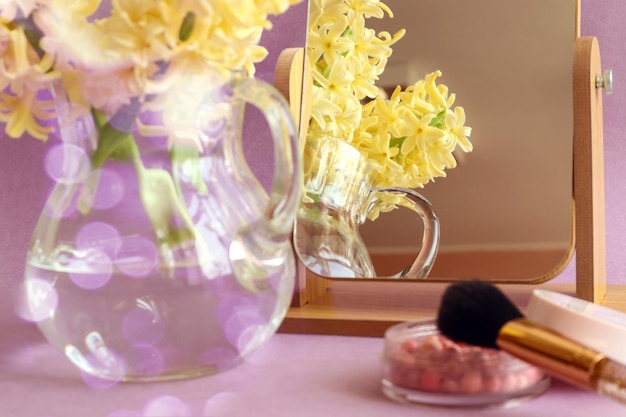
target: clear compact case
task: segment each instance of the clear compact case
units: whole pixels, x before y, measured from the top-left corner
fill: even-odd
[[[510,407],[540,395],[549,387],[550,379],[542,370],[510,355],[503,351],[456,343],[440,334],[433,319],[400,323],[389,328],[385,334],[385,346],[383,362],[382,389],[386,396],[398,402],[447,407]]]

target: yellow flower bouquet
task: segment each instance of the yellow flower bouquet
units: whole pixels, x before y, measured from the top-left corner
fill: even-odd
[[[54,116],[49,101],[37,97],[38,92],[49,89],[51,81],[59,79],[70,93],[72,101],[110,116],[135,99],[143,100],[151,94],[158,93],[167,87],[167,81],[184,67],[209,65],[218,70],[244,68],[250,73],[254,73],[254,63],[263,60],[268,51],[258,44],[263,30],[271,27],[268,15],[281,13],[300,0],[251,1],[204,0],[114,0],[109,3],[98,0],[79,1],[67,0],[6,0],[0,7],[0,121],[6,123],[5,132],[15,139],[26,133],[44,141],[52,129],[44,123]]]
[[[305,170],[312,165],[308,159],[318,140],[325,137],[339,138],[354,147],[368,160],[373,172],[373,186],[420,188],[437,177],[446,176],[445,170],[457,166],[453,153],[458,148],[465,152],[473,150],[469,138],[472,129],[465,125],[465,113],[462,107],[453,107],[455,98],[444,84],[437,84],[437,79],[442,75],[440,71],[434,71],[403,90],[399,85],[389,97],[385,97],[375,84],[392,54],[392,46],[404,36],[405,29],[392,35],[387,32],[377,33],[366,25],[367,18],[393,17],[392,11],[383,2],[376,0],[312,0],[309,23],[308,52],[314,80],[312,110],[305,151]]]

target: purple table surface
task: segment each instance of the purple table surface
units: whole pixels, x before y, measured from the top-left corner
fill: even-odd
[[[0,416],[23,417],[135,417],[143,416],[254,417],[387,416],[456,416],[583,417],[596,416],[613,417],[626,416],[626,406],[592,393],[575,388],[554,380],[549,390],[540,397],[512,408],[499,408],[478,410],[430,408],[398,404],[386,398],[380,388],[382,339],[336,336],[317,336],[278,334],[240,366],[216,375],[181,381],[153,383],[122,383],[112,386],[90,387],[75,367],[58,351],[46,342],[35,326],[27,323],[5,321],[0,328],[0,373]]]

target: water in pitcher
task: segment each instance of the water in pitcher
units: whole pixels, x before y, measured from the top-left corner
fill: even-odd
[[[269,285],[266,290],[253,294],[238,284],[231,274],[204,280],[197,268],[179,268],[175,270],[157,270],[143,276],[137,273],[148,268],[145,261],[138,265],[115,266],[96,271],[91,267],[60,268],[58,262],[54,265],[41,265],[31,259],[26,268],[26,285],[30,312],[47,338],[65,353],[68,358],[84,372],[107,380],[139,380],[184,378],[197,375],[204,375],[230,368],[272,335],[278,325],[270,318],[276,316],[276,299],[279,288]],[[131,266],[135,274],[129,274]]]

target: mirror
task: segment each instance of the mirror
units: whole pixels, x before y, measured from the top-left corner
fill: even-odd
[[[552,277],[567,264],[574,247],[572,203],[573,115],[572,65],[576,31],[577,2],[573,0],[471,0],[386,0],[394,14],[393,18],[367,19],[366,27],[393,33],[402,27],[408,31],[393,47],[393,52],[377,85],[388,92],[398,85],[407,86],[437,69],[444,73],[439,80],[457,95],[455,104],[464,108],[472,133],[473,153],[456,154],[458,166],[417,191],[429,200],[440,222],[440,239],[438,253],[428,280],[475,278],[516,282],[538,282]],[[374,221],[366,221],[359,230],[366,244],[378,278],[392,276],[412,262],[420,248],[423,233],[422,222],[409,210],[403,208],[382,214]],[[297,236],[296,244],[300,257],[306,256],[306,248],[298,242],[306,241],[306,236]],[[338,274],[328,278],[347,278]]]

